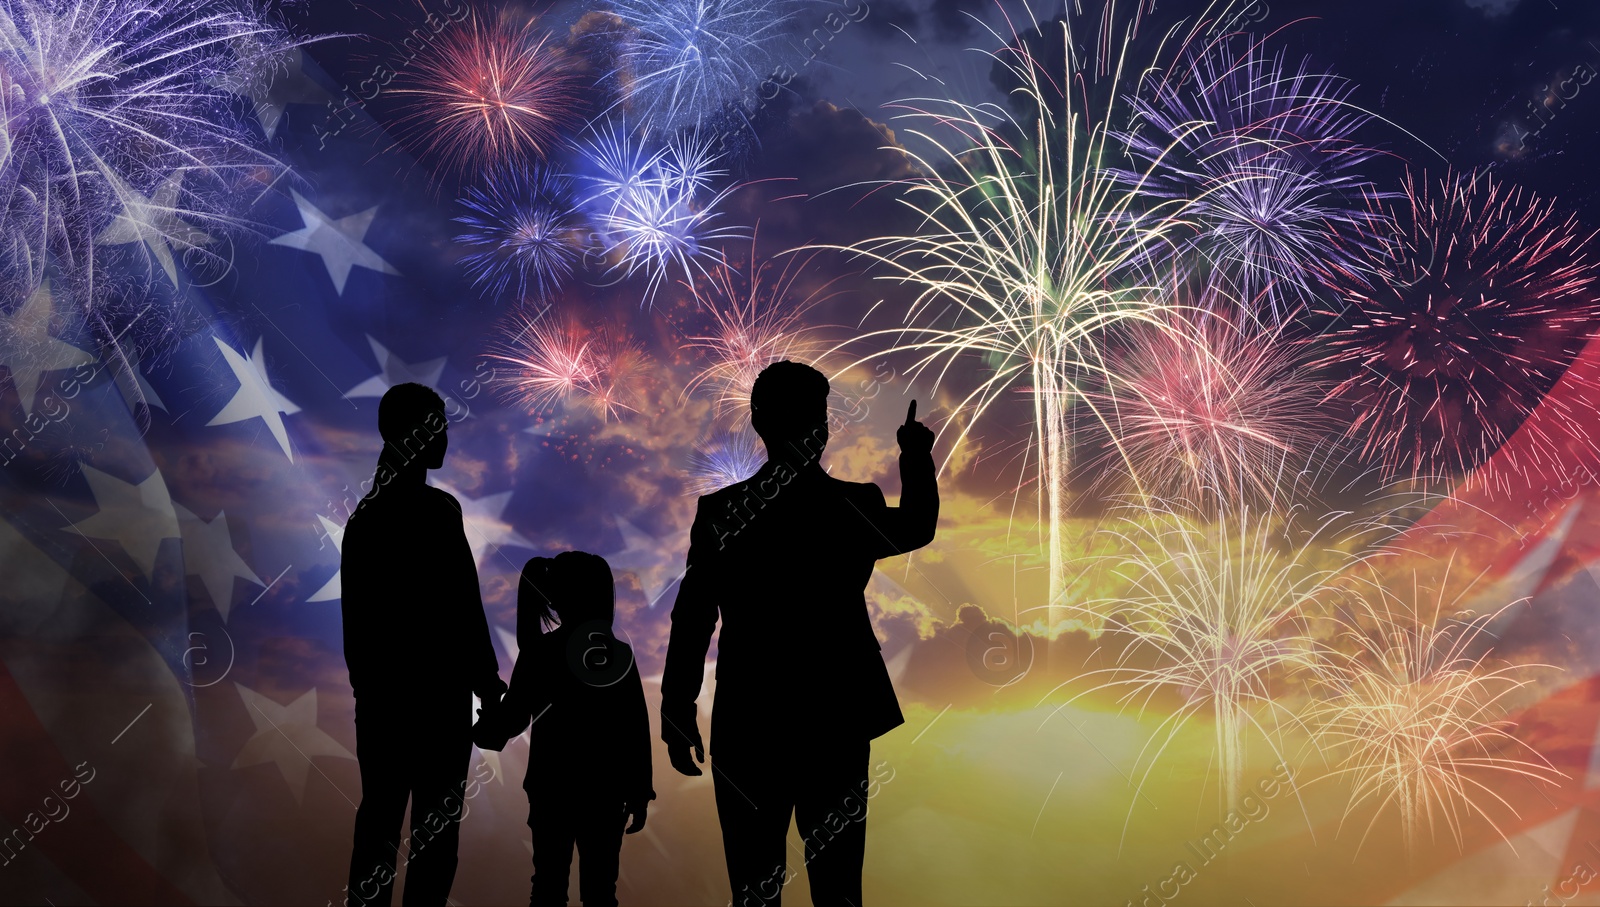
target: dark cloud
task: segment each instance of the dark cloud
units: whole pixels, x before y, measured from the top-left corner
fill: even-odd
[[[994,8],[991,0],[934,0],[930,10],[932,31],[936,38],[943,41],[954,41],[966,37],[974,32],[982,20],[982,14]]]
[[[891,666],[904,659],[904,667],[895,684],[902,703],[919,702],[939,709],[950,703],[959,708],[1031,708],[1046,700],[1059,704],[1115,678],[1105,670],[1116,666],[1132,671],[1155,666],[1151,654],[1126,651],[1126,637],[1113,631],[1094,636],[1084,632],[1066,632],[1050,643],[1038,635],[989,616],[981,607],[971,603],[962,605],[954,622],[937,624],[928,635],[919,630],[916,616],[904,612],[878,616],[878,629],[888,638],[883,647]],[[1156,708],[1166,708],[1168,696],[1155,695]]]
[[[730,205],[733,220],[758,224],[763,243],[775,248],[794,248],[812,243],[847,244],[874,236],[895,234],[907,229],[904,206],[899,204],[895,181],[907,179],[917,172],[891,129],[857,111],[821,101],[798,104],[760,136],[761,154],[751,163],[747,186]]]
[[[865,29],[873,34],[886,37],[898,35],[898,28],[912,33],[916,27],[918,15],[911,5],[900,0],[874,0],[870,6],[870,11],[866,17],[860,20]]]

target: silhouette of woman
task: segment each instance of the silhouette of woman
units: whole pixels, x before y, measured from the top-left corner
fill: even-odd
[[[608,563],[597,555],[570,551],[553,558],[533,558],[524,566],[518,591],[518,657],[508,692],[498,705],[487,705],[473,731],[479,748],[498,750],[532,722],[525,788],[529,798],[533,848],[532,905],[565,905],[574,844],[580,855],[580,897],[585,907],[617,905],[615,890],[623,831],[634,834],[645,826],[648,803],[653,798],[648,716],[640,679],[631,648],[613,636],[614,584]]]

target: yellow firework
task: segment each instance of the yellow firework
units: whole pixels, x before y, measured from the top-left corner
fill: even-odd
[[[1116,691],[1125,706],[1168,711],[1136,759],[1135,771],[1140,787],[1182,729],[1192,721],[1210,719],[1214,734],[1212,761],[1220,775],[1219,791],[1224,807],[1237,802],[1251,736],[1263,742],[1282,762],[1287,730],[1305,728],[1291,692],[1324,670],[1324,649],[1312,621],[1340,595],[1345,572],[1371,558],[1397,528],[1389,518],[1394,509],[1362,518],[1343,511],[1312,519],[1298,509],[1269,502],[1258,508],[1235,503],[1223,506],[1214,521],[1202,522],[1184,515],[1192,509],[1180,504],[1171,509],[1125,508],[1108,531],[1124,552],[1104,558],[1125,589],[1117,596],[1072,606],[1086,623],[1103,625],[1102,650],[1118,652],[1114,664],[1058,686],[1051,695],[1071,685],[1080,688],[1067,702],[1099,691]]]
[[[1425,832],[1431,841],[1442,827],[1461,848],[1463,821],[1476,815],[1502,833],[1485,808],[1491,801],[1516,812],[1486,781],[1500,775],[1547,782],[1563,776],[1545,758],[1510,733],[1515,725],[1506,719],[1507,699],[1530,683],[1530,672],[1548,665],[1489,663],[1494,638],[1486,629],[1516,601],[1481,616],[1446,606],[1443,591],[1434,592],[1414,578],[1408,595],[1397,594],[1374,577],[1364,580],[1346,617],[1338,617],[1340,647],[1319,677],[1324,694],[1306,716],[1315,723],[1322,748],[1338,757],[1336,773],[1352,782],[1345,819],[1370,806],[1374,811],[1362,836],[1362,845],[1382,815],[1397,812],[1408,858],[1414,854]]]
[[[1026,392],[1032,404],[1033,456],[1049,567],[1050,623],[1054,627],[1066,583],[1062,525],[1066,509],[1069,411],[1076,404],[1097,406],[1079,392],[1081,378],[1106,371],[1099,344],[1106,331],[1133,321],[1162,327],[1174,306],[1138,272],[1183,226],[1188,200],[1155,199],[1135,180],[1113,177],[1108,168],[1121,160],[1111,125],[1120,115],[1118,98],[1137,88],[1122,73],[1152,71],[1154,60],[1135,65],[1127,58],[1146,2],[1125,16],[1108,0],[1096,25],[1093,60],[1081,54],[1070,16],[1042,27],[1039,42],[991,33],[1004,48],[991,54],[996,72],[1014,84],[1008,106],[922,99],[905,100],[900,128],[923,153],[907,151],[921,175],[904,182],[901,199],[920,219],[917,233],[882,237],[835,248],[864,257],[883,269],[879,276],[915,289],[901,326],[864,333],[850,342],[881,346],[861,358],[905,357],[912,361],[911,375],[932,374],[935,388],[955,370],[977,369],[981,377],[957,399],[964,414],[956,444],[1007,391]],[[1184,33],[1176,27],[1158,44],[1198,31],[1192,20]],[[1083,99],[1090,96],[1108,98],[1102,108]]]

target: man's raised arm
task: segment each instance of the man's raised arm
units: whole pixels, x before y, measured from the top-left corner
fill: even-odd
[[[940,504],[932,448],[935,437],[934,432],[915,419],[916,401],[912,400],[908,408],[906,422],[897,429],[897,441],[900,447],[899,466],[901,481],[901,499],[898,508],[884,507],[883,512],[871,518],[885,539],[886,547],[879,557],[887,557],[905,553],[927,545],[934,539]]]

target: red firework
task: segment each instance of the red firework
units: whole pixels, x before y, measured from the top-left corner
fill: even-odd
[[[696,301],[712,320],[708,333],[689,337],[685,347],[700,350],[705,366],[689,383],[686,394],[702,389],[708,391],[720,416],[737,419],[748,411],[748,395],[757,375],[769,364],[788,358],[816,365],[824,356],[816,331],[803,320],[809,311],[829,298],[832,281],[815,290],[802,293],[798,280],[814,256],[788,256],[785,266],[774,273],[775,261],[758,259],[753,248],[743,268],[724,262],[688,286]]]
[[[1101,459],[1108,475],[1129,474],[1139,489],[1173,503],[1196,505],[1209,500],[1282,500],[1282,483],[1294,482],[1330,426],[1329,417],[1318,407],[1325,390],[1294,347],[1273,331],[1243,331],[1214,314],[1196,313],[1192,323],[1176,318],[1162,325],[1139,325],[1109,354],[1107,390],[1088,396],[1113,436],[1115,448]]]
[[[396,125],[418,151],[465,175],[531,155],[543,158],[579,120],[578,106],[583,86],[576,59],[539,28],[536,18],[519,23],[508,14],[487,25],[474,16],[442,33],[420,53],[395,90],[406,106]]]
[[[1363,443],[1363,454],[1389,474],[1463,474],[1486,460],[1522,424],[1600,325],[1600,274],[1589,247],[1596,233],[1583,231],[1574,216],[1559,214],[1553,201],[1484,177],[1448,174],[1436,185],[1407,178],[1403,204],[1380,218],[1374,241],[1355,255],[1352,267],[1323,270],[1336,304],[1323,312],[1333,324],[1319,341],[1329,348],[1317,363],[1338,369],[1341,379],[1332,393],[1350,402],[1355,412],[1346,435]],[[1528,456],[1540,461],[1556,457],[1564,439],[1531,437]]]
[[[636,412],[643,401],[650,374],[650,360],[646,354],[620,327],[591,328],[552,316],[546,308],[534,313],[516,312],[501,324],[501,336],[484,355],[494,364],[500,393],[533,414],[550,411],[560,404],[574,402],[590,406],[604,421],[621,417],[623,412]]]

